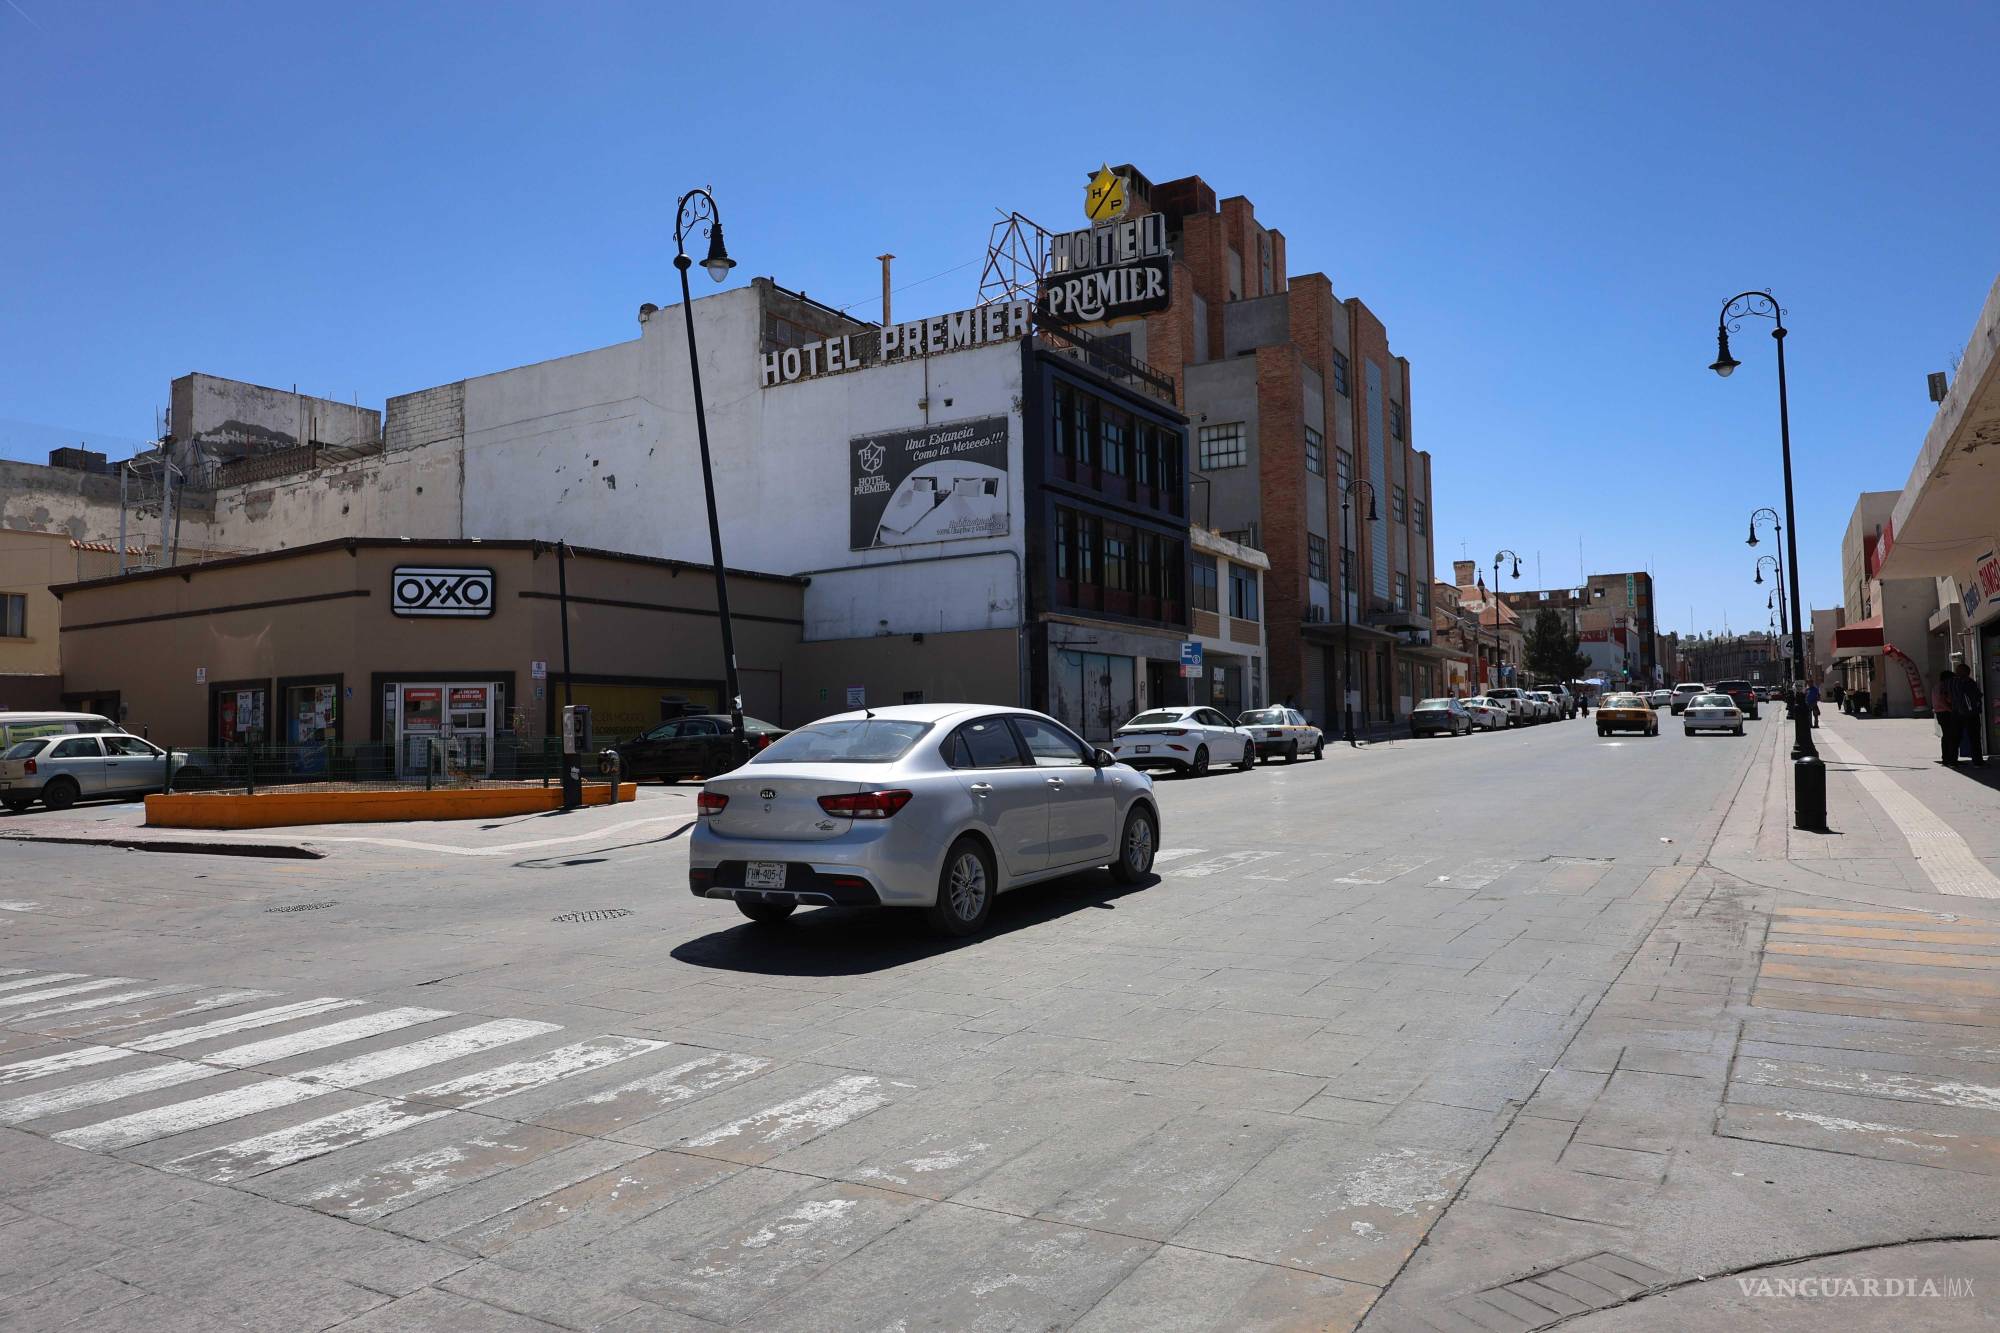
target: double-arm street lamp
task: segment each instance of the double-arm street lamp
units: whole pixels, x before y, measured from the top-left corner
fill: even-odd
[[[1344,719],[1343,740],[1351,746],[1357,745],[1351,699],[1353,662],[1351,644],[1352,616],[1358,599],[1358,589],[1351,587],[1358,574],[1351,545],[1350,526],[1350,509],[1356,490],[1366,490],[1368,497],[1367,521],[1379,521],[1375,488],[1372,483],[1362,477],[1350,480],[1342,492],[1342,547],[1340,555],[1343,634],[1342,661],[1339,677]]]
[[[1778,632],[1781,636],[1789,635],[1787,607],[1782,581],[1782,562],[1774,555],[1765,555],[1758,559],[1753,583],[1763,585],[1763,570],[1767,564],[1774,566],[1774,589],[1771,598],[1767,599],[1767,609],[1775,609]]]
[[[698,187],[681,196],[677,206],[675,232],[677,254],[674,263],[679,272],[693,390],[699,450],[710,537],[725,670],[725,687],[732,728],[734,754],[739,763],[748,756],[725,568],[720,533],[688,275],[692,262],[686,252],[685,240],[699,228],[710,244],[702,265],[714,282],[722,283],[736,264],[727,254],[715,199],[707,189]]]
[[[1730,354],[1729,335],[1747,317],[1769,318],[1773,323],[1777,365],[1785,513],[1785,550],[1788,558],[1790,603],[1795,610],[1801,604],[1796,543],[1797,533],[1789,429],[1783,313],[1772,292],[1755,290],[1738,293],[1723,304],[1718,321],[1717,338],[1718,356],[1709,368],[1725,379],[1741,364]],[[1801,705],[1794,708],[1794,735],[1795,822],[1801,829],[1822,830],[1825,826],[1825,772],[1810,736],[1810,710]],[[1795,614],[1790,627],[1793,662],[1791,673],[1793,698],[1803,700],[1804,684],[1798,678],[1804,667],[1803,635]],[[1750,535],[1755,541],[1755,514]]]

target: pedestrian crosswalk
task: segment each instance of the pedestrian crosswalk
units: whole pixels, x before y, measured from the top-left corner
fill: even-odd
[[[795,1069],[761,1097],[745,1086],[778,1066],[774,1059],[618,1033],[577,1038],[556,1023],[354,999],[15,968],[0,971],[1,996],[25,1001],[0,1012],[0,1124],[91,1153],[119,1155],[179,1176],[249,1190],[371,1225],[423,1203],[415,1217],[457,1216],[490,1248],[493,1215],[535,1204],[540,1193],[591,1191],[589,1173],[562,1163],[637,1159],[658,1148],[740,1164],[744,1143],[792,1144],[852,1122],[896,1100],[910,1085],[848,1071]],[[546,1156],[548,1183],[535,1192],[497,1191],[494,1212],[429,1201],[497,1173],[521,1169],[524,1183],[541,1178],[526,1165]],[[88,994],[121,989],[122,1001],[82,1009],[56,1002],[59,993]],[[705,1119],[698,1102],[720,1099]],[[673,1112],[670,1128],[648,1126]]]

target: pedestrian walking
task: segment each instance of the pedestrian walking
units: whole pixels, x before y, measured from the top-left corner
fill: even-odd
[[[1969,665],[1962,661],[1957,665],[1954,680],[1954,711],[1959,720],[1961,745],[1968,751],[1972,765],[1985,768],[1984,739],[1984,710],[1983,691]]]
[[[1806,696],[1810,717],[1810,726],[1816,728],[1820,725],[1820,692],[1816,682],[1808,685]]]
[[[1960,723],[1954,705],[1956,686],[1952,672],[1947,670],[1940,673],[1934,705],[1934,714],[1940,728],[1941,762],[1944,766],[1957,767],[1960,736]]]

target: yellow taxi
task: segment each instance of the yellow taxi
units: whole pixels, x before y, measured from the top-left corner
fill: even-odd
[[[1596,714],[1597,729],[1600,736],[1604,736],[1615,730],[1634,730],[1649,736],[1657,736],[1659,732],[1658,715],[1645,695],[1634,693],[1614,693],[1603,697]]]

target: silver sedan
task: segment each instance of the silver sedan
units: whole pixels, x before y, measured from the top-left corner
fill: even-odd
[[[733,899],[743,914],[760,923],[780,922],[802,904],[918,907],[942,933],[964,937],[983,928],[997,893],[1088,868],[1107,866],[1122,883],[1143,881],[1159,844],[1159,812],[1150,779],[1079,738],[1055,719],[1028,710],[964,704],[905,705],[842,714],[799,728],[734,771],[705,782],[690,846],[690,890],[696,897]]]

